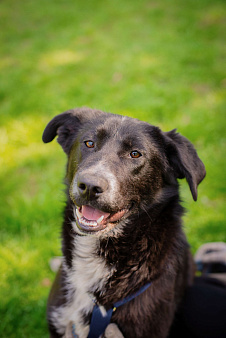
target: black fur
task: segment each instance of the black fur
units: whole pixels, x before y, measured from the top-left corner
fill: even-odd
[[[194,200],[197,200],[197,186],[205,176],[205,168],[191,143],[175,131],[163,132],[158,128],[138,120],[84,108],[71,110],[55,117],[47,126],[43,135],[43,142],[51,142],[57,134],[58,140],[68,156],[66,183],[68,188],[62,235],[62,250],[68,270],[72,268],[74,248],[74,238],[80,235],[71,229],[74,219],[73,206],[89,205],[105,212],[112,213],[130,207],[129,212],[114,224],[114,228],[91,234],[98,237],[96,255],[104,259],[107,266],[114,267],[114,274],[109,276],[103,290],[92,290],[99,304],[107,308],[117,301],[136,291],[147,282],[152,281],[151,286],[141,295],[121,307],[114,313],[112,321],[117,323],[125,337],[167,337],[175,312],[182,297],[186,286],[192,283],[193,269],[188,245],[182,229],[181,217],[184,209],[180,206],[177,179],[186,178]],[[48,314],[50,318],[53,307],[67,303],[63,294],[67,288],[66,277],[61,274],[52,291],[48,307]],[[108,188],[102,189],[102,182],[110,179],[103,172],[99,173],[94,168],[101,162],[106,164],[106,168],[117,178],[117,191],[114,190],[115,198],[109,198]],[[78,179],[95,180],[98,193],[85,196],[78,192]],[[94,140],[95,148],[89,149],[84,146],[85,140]],[[136,159],[128,155],[135,149],[143,155]],[[52,321],[49,325],[52,336],[59,337]],[[87,315],[83,314],[84,323],[90,320],[91,312]]]

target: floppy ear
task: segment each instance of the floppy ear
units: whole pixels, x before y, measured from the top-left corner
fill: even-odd
[[[79,128],[80,126],[80,122],[78,117],[74,114],[74,110],[69,110],[67,111],[54,117],[47,125],[43,133],[42,139],[44,143],[46,143],[51,142],[58,134],[58,140],[57,138],[58,143],[62,146],[63,150],[68,154],[70,150],[75,133]]]
[[[204,165],[198,156],[196,151],[193,145],[183,136],[176,132],[176,129],[168,132],[163,132],[166,144],[167,154],[168,160],[177,178],[181,179],[185,177],[188,183],[194,200],[197,201],[197,187],[199,183],[203,180],[206,174],[205,167]]]
[[[93,109],[87,108],[75,108],[77,109],[72,109],[54,117],[48,124],[45,129],[43,133],[42,139],[44,143],[50,142],[54,139],[57,134],[58,136],[57,141],[62,147],[66,154],[69,154],[72,145],[77,133],[81,126],[83,122],[91,120],[100,115],[104,115],[105,113],[101,111]]]

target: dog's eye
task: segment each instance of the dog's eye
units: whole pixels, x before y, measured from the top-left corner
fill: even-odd
[[[90,148],[94,148],[94,142],[91,140],[86,141],[84,142],[86,146],[86,147]]]
[[[143,155],[138,151],[135,150],[130,153],[130,157],[134,158],[138,158]]]

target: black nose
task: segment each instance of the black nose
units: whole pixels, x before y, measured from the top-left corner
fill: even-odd
[[[79,194],[84,198],[88,199],[92,199],[96,198],[107,190],[108,186],[108,184],[106,180],[102,178],[91,177],[93,178],[80,177],[77,183]]]

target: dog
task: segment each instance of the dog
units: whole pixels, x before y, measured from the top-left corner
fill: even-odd
[[[68,157],[66,174],[67,200],[65,209],[62,233],[62,243],[63,261],[49,296],[47,311],[48,323],[51,337],[62,337],[69,325],[73,328],[73,336],[81,338],[95,337],[95,333],[90,332],[94,309],[96,307],[104,319],[111,308],[112,315],[108,321],[117,325],[124,337],[161,338],[167,336],[186,287],[192,284],[194,272],[189,246],[182,228],[182,216],[184,211],[180,203],[178,179],[186,178],[194,200],[197,201],[197,186],[205,176],[205,168],[192,144],[175,130],[164,132],[157,127],[133,118],[87,108],[76,108],[55,116],[47,125],[43,134],[43,142],[48,143],[58,135],[58,142]],[[123,305],[113,309],[114,305],[124,299]],[[94,320],[94,328],[102,321]],[[97,337],[105,333],[100,331]]]

